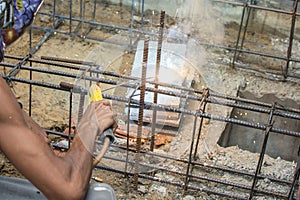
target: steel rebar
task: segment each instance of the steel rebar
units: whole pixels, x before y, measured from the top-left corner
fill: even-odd
[[[85,23],[94,26],[108,27],[126,31],[130,32],[130,40],[129,44],[123,44],[132,48],[134,42],[132,42],[133,38],[133,32],[135,32],[149,35],[158,36],[150,31],[146,33],[142,28],[141,30],[135,29],[133,27],[134,3],[132,0],[132,6],[131,10],[132,12],[129,29],[128,27],[117,26],[112,24],[108,24],[97,22],[93,20],[85,20],[81,18],[76,18],[70,14],[69,16],[59,15],[55,12],[55,10],[51,13],[40,11],[37,13],[40,15],[52,16],[54,22],[56,18],[70,21],[70,30],[71,30],[72,21],[79,22],[79,24]],[[278,9],[270,8],[253,4],[246,1],[243,3],[219,0],[213,1],[216,2],[235,6],[239,6],[251,10],[259,10],[287,15],[293,18],[300,15],[297,11],[289,12],[291,11],[286,11],[282,9]],[[280,74],[286,78],[292,76],[288,72],[289,64],[293,59],[289,53],[288,54],[287,57],[279,58],[286,60],[286,64],[285,71]],[[97,38],[86,35],[85,38],[100,41],[104,41],[114,43],[114,41],[106,40],[102,38]],[[235,66],[236,56],[237,52],[242,52],[241,49],[243,45],[241,43],[241,47],[239,50],[236,45],[236,47],[234,50],[235,57],[232,59]],[[71,34],[70,32],[62,31],[64,30],[54,29],[52,26],[52,29],[46,31],[54,31],[58,33],[67,34]],[[288,47],[289,48],[288,52],[290,52],[292,46],[293,28],[291,28],[290,43]],[[32,27],[37,29],[41,29],[45,30],[45,27],[39,27],[33,25]],[[70,2],[70,13],[72,13],[72,2]],[[242,32],[238,33],[238,38],[240,38],[241,33]],[[96,5],[94,3],[94,10],[96,9]],[[277,57],[275,54],[270,57]],[[236,44],[239,44],[239,39],[238,39]],[[141,6],[144,7],[144,1]],[[261,53],[265,56],[268,54]],[[299,78],[298,76],[293,78]],[[73,34],[76,35],[75,31]],[[292,27],[293,25],[295,23],[292,23]],[[242,39],[243,44],[244,39]],[[54,7],[55,8],[55,4]]]
[[[262,165],[263,165],[263,161],[266,150],[268,139],[269,139],[270,131],[274,123],[273,118],[274,115],[273,114],[275,111],[275,104],[274,102],[273,108],[270,113],[268,121],[268,125],[264,133],[264,139],[262,145],[260,154],[259,159],[255,173],[255,175],[253,181],[249,198],[251,200],[253,197],[255,193],[255,190],[258,179],[258,175],[261,171]]]
[[[160,70],[161,59],[161,55],[163,39],[164,23],[165,15],[165,11],[161,11],[160,16],[160,20],[159,35],[157,44],[156,61],[155,77],[155,81],[154,88],[157,89],[158,89],[158,85]],[[150,149],[152,152],[154,148],[155,136],[155,130],[157,114],[157,110],[154,108],[153,107],[152,117],[152,121],[151,140]],[[153,103],[156,104],[157,104],[158,95],[157,92],[154,92],[153,95]]]
[[[149,36],[145,36],[144,43],[144,47],[142,65],[141,83],[140,88],[140,97],[138,115],[138,126],[136,142],[136,149],[135,162],[136,162],[135,169],[135,173],[134,178],[135,186],[134,184],[136,191],[138,188],[138,181],[139,167],[140,157],[142,132],[143,128],[143,118],[145,97],[146,81],[147,72],[147,68],[149,45]]]
[[[42,56],[42,60],[38,60],[29,58],[29,62],[30,61],[43,64],[47,64],[59,67],[67,68],[77,70],[82,69],[84,64],[88,67],[92,66],[101,67],[92,62],[75,60],[58,58],[48,57]],[[217,97],[223,99],[231,100],[244,103],[251,104],[259,106],[271,108],[273,104],[265,103],[253,100],[243,98],[235,97],[231,97],[226,95],[220,94],[210,91],[210,97]],[[121,75],[114,72],[110,72],[99,69],[91,69],[92,72],[114,77],[126,79],[131,80],[138,80],[138,77],[136,77],[125,75]],[[158,85],[165,87],[177,89],[185,91],[193,92],[196,94],[202,94],[202,90],[197,90],[181,86],[159,82]],[[288,111],[300,113],[299,109],[283,107],[279,105],[275,107],[278,110]],[[20,66],[26,70],[31,70],[29,69],[40,71],[38,72],[43,72],[43,69],[38,70],[38,68],[34,69],[25,67],[26,66]],[[0,63],[0,65],[11,67],[15,67],[15,65],[7,63]],[[22,60],[24,57],[6,56],[12,59]],[[66,64],[69,62],[72,64],[83,64],[81,66]],[[147,83],[154,84],[156,83],[152,81],[147,81]],[[59,63],[53,63],[51,60],[59,61]],[[53,71],[44,70],[45,73],[49,73]],[[130,85],[124,84],[125,87],[130,87]],[[57,75],[62,74],[58,70]],[[54,70],[52,74],[56,74]],[[179,93],[174,95],[180,95]],[[51,62],[44,60],[45,59]]]
[[[59,67],[67,68],[76,70],[80,70],[84,66],[81,66],[66,64],[66,62],[70,62],[76,64],[82,64],[88,67],[95,65],[95,63],[84,61],[56,58],[44,58],[50,60],[56,60],[65,63],[53,63],[48,61],[32,59],[29,58],[29,62],[30,61],[43,64],[47,64]],[[220,94],[210,91],[210,96],[233,101],[260,106],[270,108],[272,107],[272,104],[257,101],[238,97],[231,97],[227,95]],[[130,80],[138,80],[138,77],[129,76],[125,75],[121,75],[114,72],[109,72],[99,69],[91,69],[92,72],[110,76],[118,78],[122,78]],[[77,75],[75,74],[67,74],[64,72],[52,70],[47,70],[40,68],[34,68],[23,66],[20,67],[24,70],[32,70],[40,72],[48,73],[65,76],[74,77]],[[193,92],[196,94],[202,94],[202,90],[195,90],[191,88],[184,87],[176,85],[159,82],[158,84],[165,87],[177,89],[185,91]],[[283,107],[279,105],[275,107],[278,110],[288,111],[295,112],[300,114],[300,110],[299,109]],[[16,67],[14,64],[4,63],[0,63],[0,65],[13,68]],[[175,95],[180,97],[183,95],[178,93],[172,92],[166,92],[165,94],[171,95]],[[124,83],[126,84],[121,84],[125,87],[137,87],[134,85],[128,84]],[[22,57],[17,57],[7,56],[13,59],[22,60]],[[104,82],[117,85],[119,84],[115,81],[106,82],[108,81]],[[200,97],[188,95],[197,101]],[[154,84],[156,83],[152,81],[147,81],[147,83]],[[157,91],[152,88],[147,88],[151,91]],[[89,79],[89,77],[86,78]]]
[[[265,130],[266,129],[266,125],[253,123],[254,122],[249,122],[241,120],[225,117],[207,113],[198,113],[198,116],[219,121],[233,123],[231,124],[236,124],[261,130]],[[154,104],[150,102],[144,102],[145,106],[150,108],[151,107],[155,107],[159,109],[164,109],[164,110],[173,112],[189,114],[189,115],[193,115],[197,112],[181,108],[178,108],[170,106]],[[40,86],[56,89],[64,90],[66,89],[59,88],[61,87],[55,84],[50,84],[37,81],[32,81],[25,79],[13,77],[9,79],[12,81],[16,81],[35,85]],[[300,136],[300,132],[287,130],[280,128],[272,127],[271,131],[277,133],[279,133],[287,135],[299,137]],[[103,97],[110,99],[119,101],[124,102],[128,102],[128,98],[124,97],[118,97],[113,95],[103,94]],[[295,114],[291,114],[285,113],[284,116],[287,117],[299,119],[299,115]],[[133,99],[131,102],[132,104],[139,105],[139,101]],[[250,107],[249,109],[260,110],[260,109]],[[240,105],[231,105],[234,107],[240,107]],[[222,104],[226,105],[226,102]],[[277,112],[273,113],[277,115]],[[73,77],[76,78],[76,76]],[[109,82],[111,81],[106,81]]]
[[[300,132],[274,127],[272,122],[274,115],[287,119],[300,120],[300,110],[293,108],[252,100],[220,94],[209,91],[209,95],[204,91],[158,82],[159,69],[154,81],[146,81],[145,72],[146,60],[143,56],[141,83],[139,77],[128,76],[96,69],[89,72],[106,75],[115,78],[121,78],[134,82],[126,82],[121,84],[115,80],[88,76],[84,78],[91,81],[101,81],[106,84],[140,90],[140,100],[136,100],[131,97],[122,97],[106,94],[102,94],[106,98],[128,104],[128,120],[131,107],[139,107],[137,143],[135,149],[129,149],[129,122],[127,126],[127,147],[122,147],[127,150],[127,156],[125,160],[108,156],[106,158],[123,162],[134,165],[134,172],[128,172],[126,166],[124,171],[101,166],[99,168],[129,175],[134,177],[136,190],[138,185],[138,178],[142,178],[172,185],[188,190],[189,189],[234,199],[249,199],[244,196],[250,192],[250,200],[256,194],[293,199],[295,188],[298,184],[299,170],[295,172],[293,181],[280,179],[272,176],[267,176],[260,173],[264,157],[266,153],[266,146],[271,132],[300,138]],[[275,75],[284,75],[284,78],[300,78],[300,76],[289,72],[290,62],[300,63],[300,60],[292,57],[292,49],[294,40],[296,17],[300,16],[297,12],[297,0],[294,5],[294,9],[292,12],[255,5],[247,3],[241,3],[222,0],[213,1],[243,7],[243,13],[235,47],[212,44],[198,43],[209,47],[225,49],[234,52],[233,63],[236,68]],[[195,161],[204,118],[247,127],[264,131],[264,139],[255,173],[247,172],[226,167],[207,164]],[[192,131],[191,146],[188,159],[178,158],[153,152],[147,152],[141,148],[141,134],[143,127],[143,108],[163,109],[171,112],[190,115],[194,117],[194,126]],[[241,32],[246,10],[259,10],[289,15],[292,19],[288,47],[286,56],[275,55],[243,48],[250,13],[249,11],[244,33]],[[1,63],[0,65],[13,68],[6,78],[10,80],[35,86],[70,92],[69,125],[71,127],[72,91],[55,84],[36,80],[32,80],[32,73],[43,73],[63,77],[76,78],[78,74],[53,70],[47,70],[40,67],[25,66],[26,61],[58,67],[66,68],[74,70],[95,65],[95,63],[65,59],[44,57],[40,60],[31,58],[31,54],[36,52],[37,48],[32,48],[29,55],[22,57],[16,57],[5,55],[6,58],[19,59],[19,64]],[[160,55],[163,27],[158,34],[133,28],[134,0],[132,4],[130,27],[95,22],[96,2],[94,0],[94,7],[93,20],[85,20],[82,16],[78,19],[72,16],[72,1],[70,1],[70,16],[57,15],[56,8],[56,0],[54,1],[53,13],[39,12],[38,15],[52,16],[53,24],[51,28],[31,26],[35,29],[47,31],[44,37],[48,38],[52,32],[80,36],[76,31],[72,32],[72,21],[82,25],[107,27],[130,32],[129,44],[106,40],[111,43],[134,48],[134,33],[151,35],[158,38],[159,43],[156,63],[160,62]],[[269,114],[269,123],[265,125],[232,118],[228,116],[215,115],[204,109],[207,104],[229,108],[235,108],[262,114]],[[272,70],[267,70],[234,63],[239,53],[243,53],[286,61],[286,66],[284,72],[279,72]],[[196,110],[185,108],[179,108],[158,104],[156,99],[158,94],[180,97],[200,103],[200,107]],[[251,186],[207,176],[201,174],[202,170],[214,170],[254,178]],[[141,153],[167,159],[178,162],[185,168],[181,171],[172,169],[158,165],[142,162],[139,157]],[[258,180],[266,178],[280,184],[286,184],[290,189],[289,196],[273,191],[258,189],[257,184]],[[151,176],[140,172],[140,166],[144,166],[182,177],[181,181],[172,181]],[[234,191],[222,192],[216,189],[202,186],[203,182],[233,187],[242,191],[241,196]],[[69,20],[69,32],[60,29],[54,25],[56,20]],[[28,70],[30,74],[30,80],[14,77],[21,70]],[[151,148],[153,149],[155,131],[156,113],[154,114],[152,125]],[[144,101],[145,91],[153,93],[154,97],[153,103]],[[47,129],[47,134],[53,134],[72,139],[71,132],[67,135]],[[194,154],[193,149],[196,136],[196,127],[198,118],[201,118]],[[104,42],[105,38],[91,37],[86,33],[85,38]],[[136,156],[133,162],[127,158],[130,151]],[[31,113],[31,96],[34,91],[30,90],[29,110]],[[142,6],[142,23],[144,19],[144,0]],[[172,91],[173,87],[183,91],[183,93]],[[44,43],[46,39],[42,39],[38,44],[38,47]],[[167,89],[159,89],[159,86],[167,86]],[[145,86],[149,83],[155,88]],[[146,40],[144,46],[144,57],[145,53]],[[190,93],[185,95],[185,91]]]

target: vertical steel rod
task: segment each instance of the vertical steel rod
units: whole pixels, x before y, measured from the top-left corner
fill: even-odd
[[[68,124],[69,124],[68,140],[68,148],[70,148],[71,144],[71,137],[72,121],[72,109],[73,93],[73,89],[71,89],[70,92],[69,101],[70,99],[69,112],[69,120]]]
[[[70,7],[69,20],[69,32],[70,36],[72,32],[72,19],[73,21],[72,14],[72,10],[73,6],[72,2],[74,1],[70,1],[70,5],[69,9]]]
[[[260,155],[258,163],[255,174],[254,179],[252,185],[250,194],[249,199],[250,200],[252,199],[255,193],[255,189],[258,179],[258,175],[261,171],[261,169],[263,162],[264,157],[266,149],[270,131],[273,125],[273,112],[274,114],[276,107],[274,102],[272,109],[271,108],[268,122],[268,126],[266,127],[264,139],[262,146]]]
[[[298,4],[298,0],[294,0],[294,8],[292,16],[291,29],[290,31],[289,44],[287,52],[286,65],[286,67],[284,73],[284,78],[287,78],[288,74],[289,64],[290,66],[290,61],[292,53],[292,50],[294,35],[296,21],[296,17],[298,16],[296,16]]]
[[[127,121],[128,123],[127,124],[126,131],[127,129],[126,140],[127,138],[126,143],[126,158],[124,170],[125,174],[126,177],[127,175],[127,170],[129,159],[129,141],[130,131],[129,133],[130,129],[130,119],[131,103],[132,99],[136,92],[139,86],[137,86],[129,97],[127,102],[128,106]]]
[[[243,35],[241,42],[240,49],[242,50],[243,48],[246,35],[247,30],[248,28],[250,16],[252,13],[252,9],[254,8],[250,7],[247,7],[247,15],[246,22],[244,30]],[[252,1],[251,2],[252,4]]]
[[[242,16],[239,29],[238,34],[238,35],[235,47],[233,59],[231,65],[231,67],[235,67],[234,66],[237,56],[238,48],[241,35],[242,27],[243,27],[243,23],[245,15],[245,11],[248,5],[246,1],[246,0],[245,1],[243,8]]]
[[[144,11],[145,7],[144,4],[144,0],[142,0],[142,7],[141,20],[141,28],[143,31],[144,24],[145,10]]]
[[[133,45],[133,31],[134,15],[134,6],[135,0],[132,0],[131,13],[130,24],[130,28],[129,33],[130,31],[130,37],[129,35],[130,39],[129,42],[130,51],[132,51]]]
[[[160,25],[157,50],[156,58],[156,62],[155,81],[155,89],[159,88],[158,87],[159,76],[161,59],[161,55],[163,38],[164,23],[165,15],[165,11],[161,11],[160,20]],[[155,136],[156,121],[157,115],[157,109],[155,108],[153,108],[152,117],[151,136],[150,152],[151,150],[152,152],[154,148]],[[157,104],[158,95],[156,91],[152,94],[154,95],[153,99],[153,103],[156,104]]]
[[[32,90],[33,92],[32,88],[32,84],[29,84],[29,111],[28,113],[30,117],[32,114],[32,108],[31,110],[32,104]],[[31,50],[32,46],[32,28],[30,28],[30,35],[29,33],[30,38],[29,39],[30,43],[29,45]],[[30,69],[29,75],[29,79],[32,80],[32,72]],[[30,67],[32,67],[32,62],[30,62]]]
[[[55,29],[55,23],[56,9],[56,0],[54,0],[53,10],[52,21],[52,29]]]
[[[139,105],[138,124],[136,147],[135,164],[135,171],[134,178],[135,186],[134,184],[136,191],[138,188],[138,181],[139,167],[140,157],[141,145],[141,141],[143,125],[143,115],[145,98],[146,80],[147,65],[148,59],[149,37],[149,36],[145,36],[144,45],[143,59],[142,68],[141,84],[140,89],[140,100]]]
[[[195,147],[194,156],[194,160],[196,160],[197,150],[198,152],[198,147],[200,139],[202,128],[204,119],[205,118],[201,117],[201,121],[200,122],[198,134]],[[202,98],[204,99],[204,103],[203,107],[202,112],[205,113],[207,103],[206,98],[210,97],[209,96],[209,91],[210,90],[206,89],[205,90],[203,93]]]
[[[94,0],[94,5],[92,17],[92,20],[95,21],[96,15],[97,1],[98,0]]]
[[[201,110],[201,108],[206,101],[206,96],[208,95],[203,95],[203,97],[200,102],[197,110],[196,111],[194,115],[194,122],[193,131],[191,139],[191,144],[190,149],[188,162],[187,167],[185,180],[184,187],[184,191],[187,191],[188,187],[188,183],[190,179],[190,172],[192,173],[193,168],[191,167],[192,163],[193,152],[195,136],[196,131],[197,127],[198,116],[199,116],[198,114]],[[206,90],[206,93],[208,93],[208,90]]]
[[[298,157],[297,166],[294,174],[294,178],[292,184],[289,194],[288,198],[289,200],[293,200],[295,191],[297,189],[295,189],[297,185],[298,179],[299,181],[300,169],[300,147],[299,145],[298,152]],[[298,186],[298,190],[297,194],[296,199],[300,199],[300,192],[299,188],[300,186]]]

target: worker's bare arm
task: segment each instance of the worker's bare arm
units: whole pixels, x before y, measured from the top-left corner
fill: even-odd
[[[37,126],[30,118],[23,113],[13,95],[3,79],[0,77],[0,148],[21,173],[33,183],[37,187],[50,199],[62,199],[65,197],[68,199],[82,197],[87,189],[92,169],[92,157],[90,153],[86,148],[86,144],[92,144],[97,132],[89,133],[84,133],[85,129],[79,129],[81,137],[76,136],[72,144],[70,151],[62,158],[56,156],[45,139],[45,134],[42,129]],[[104,130],[114,123],[113,116],[110,106],[106,101],[91,106],[83,117],[87,117],[96,110],[96,116],[104,120],[97,120],[100,123],[99,128]]]

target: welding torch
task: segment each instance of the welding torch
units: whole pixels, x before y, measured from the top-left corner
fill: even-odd
[[[76,85],[64,82],[61,82],[60,85],[63,88],[70,89],[68,90],[72,89],[72,92],[76,93],[80,93],[80,95],[89,95],[89,103],[96,102],[103,100],[102,92],[101,91],[100,82],[91,85],[88,91],[81,87]],[[96,166],[100,161],[101,160],[111,144],[115,141],[115,136],[114,136],[112,128],[107,128],[103,133],[99,133],[96,135],[100,135],[100,136],[99,140],[96,140],[96,144],[103,144],[102,148],[97,155],[98,156],[92,157],[94,158],[93,162],[93,166]],[[79,105],[82,106],[84,105]]]

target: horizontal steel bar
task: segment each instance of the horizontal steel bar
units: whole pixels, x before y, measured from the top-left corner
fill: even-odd
[[[237,102],[240,102],[252,104],[265,107],[269,107],[267,109],[261,108],[257,108],[249,106],[239,104],[235,104],[230,102],[223,102],[217,101],[212,98],[208,98],[208,102],[215,103],[222,105],[233,107],[240,108],[247,110],[257,111],[265,113],[269,113],[269,109],[273,108],[271,103],[264,103],[252,100],[236,97],[232,97],[225,95],[210,92],[210,96],[213,97],[223,98]],[[194,95],[189,95],[183,94],[179,92],[170,91],[162,89],[158,89],[147,87],[147,91],[155,92],[159,92],[163,94],[181,97],[186,97],[190,99],[197,100],[201,100],[201,97]],[[20,66],[22,69],[27,70],[52,74],[76,78],[77,74],[53,70],[48,70],[40,68],[35,68],[23,66]],[[49,61],[30,59],[30,61],[43,64],[48,64],[61,67],[77,70],[87,67],[85,65],[79,66],[70,65],[63,63],[53,63]],[[91,72],[111,76],[118,78],[122,78],[132,80],[139,80],[139,78],[137,77],[121,75],[113,72],[109,72],[99,69],[95,70],[90,70]],[[192,92],[202,94],[202,91],[196,90],[189,88],[176,85],[162,83],[158,83],[158,85],[174,89],[180,89],[188,92]],[[298,109],[283,107],[279,105],[276,105],[276,109],[284,111],[299,113],[300,115],[300,110]],[[118,81],[112,81],[107,82],[100,78],[88,77],[87,75],[86,77],[88,80],[101,81],[108,84],[119,85]],[[288,117],[296,119],[299,119],[299,116],[295,114],[289,114],[277,111],[274,113],[281,116]],[[82,62],[82,64],[94,65],[93,63],[84,61],[76,61],[66,60],[76,64]],[[124,83],[121,87],[128,87],[134,88],[138,85],[133,83],[128,84]],[[16,67],[12,64],[8,63],[0,63],[0,65],[8,67]],[[148,81],[146,83],[155,84],[153,81]]]
[[[265,130],[267,126],[250,122],[219,116],[206,113],[200,113],[196,111],[192,111],[181,108],[177,108],[163,105],[154,104],[150,102],[145,102],[145,107],[154,107],[160,109],[164,109],[169,111],[188,114],[190,115],[212,119],[224,122],[227,122],[244,126],[248,127],[257,128],[255,129]],[[54,84],[46,84],[41,82],[12,77],[10,77],[10,80],[39,85],[39,86],[52,87],[57,89],[61,87]],[[68,77],[76,78],[77,74],[65,72],[61,72],[50,70],[44,70],[44,69],[28,67],[28,70],[36,71],[41,72],[46,72],[52,74],[57,74]],[[300,136],[300,132],[286,130],[274,127],[272,127],[270,132],[281,133],[288,135],[298,137]],[[88,80],[94,81],[98,81],[109,84],[117,84],[117,82],[112,80],[108,80],[103,78],[85,77]],[[112,95],[102,94],[106,98],[123,102],[128,102],[129,99],[124,97],[117,97]],[[165,91],[157,88],[157,92],[164,94],[175,95],[181,95],[183,94],[178,94],[171,91]],[[298,115],[292,115],[287,113],[283,116],[287,117],[294,118],[298,119]],[[139,105],[139,101],[133,99],[129,102],[134,104]],[[137,85],[130,84],[123,85],[121,86],[135,87]],[[147,91],[153,91],[155,88],[147,88]],[[226,102],[222,102],[223,105],[231,105]],[[221,104],[219,100],[211,103],[217,103]],[[233,107],[238,107],[239,105],[232,104]],[[190,95],[188,97],[199,98],[201,97],[194,97]],[[255,110],[259,110],[260,109],[252,108]],[[20,66],[25,69],[26,67]],[[280,113],[282,116],[284,114]]]
[[[211,0],[214,2],[224,3],[225,4],[237,6],[241,7],[252,8],[260,10],[268,11],[278,13],[290,15],[293,15],[294,13],[290,11],[286,11],[281,9],[277,9],[261,6],[255,5],[247,2],[245,3],[228,1],[226,0]],[[296,13],[297,16],[300,16],[300,13]]]

